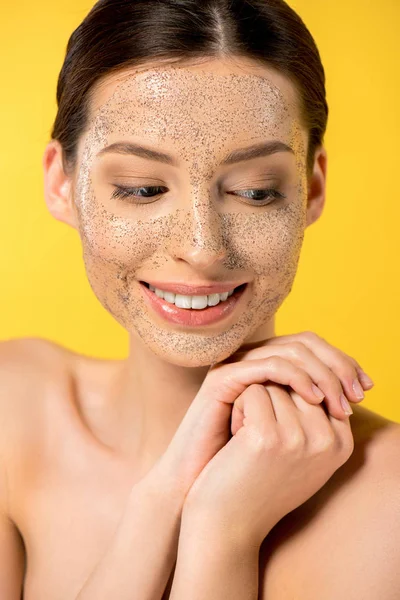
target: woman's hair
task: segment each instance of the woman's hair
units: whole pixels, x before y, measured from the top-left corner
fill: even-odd
[[[162,60],[169,64],[201,59],[245,56],[262,66],[271,67],[287,76],[298,91],[302,124],[309,133],[307,175],[312,173],[315,151],[322,144],[327,125],[328,111],[325,86],[325,74],[318,49],[311,34],[300,17],[284,0],[189,0],[99,0],[72,34],[68,42],[65,60],[58,79],[57,94],[58,111],[51,135],[60,142],[63,149],[63,165],[66,173],[75,170],[79,138],[87,126],[94,84],[107,75],[124,69]]]

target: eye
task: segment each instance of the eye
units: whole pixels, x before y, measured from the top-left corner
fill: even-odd
[[[151,198],[154,196],[158,196],[160,192],[155,193],[143,196],[139,196],[139,192],[143,190],[148,190],[152,191],[157,190],[162,190],[167,191],[167,188],[160,186],[152,186],[133,188],[120,186],[116,186],[116,188],[112,195],[112,198],[129,198],[134,197]]]
[[[114,199],[120,198],[124,199],[129,198],[153,198],[168,190],[162,186],[146,186],[135,188],[120,186],[116,186],[116,188],[112,195]],[[254,194],[256,195],[249,198],[254,201],[254,203],[263,206],[270,203],[274,200],[286,199],[286,195],[273,188],[269,188],[265,189],[251,189],[243,191],[243,197],[247,197],[246,193]],[[139,193],[144,190],[146,195],[142,196]],[[232,192],[232,194],[242,196],[237,192]],[[263,202],[266,200],[270,200],[270,202]]]
[[[268,188],[266,189],[254,189],[244,190],[244,193],[248,193],[252,194],[255,193],[256,197],[250,197],[251,200],[255,201],[256,204],[261,204],[266,199],[270,199],[271,202],[264,203],[263,205],[270,204],[274,200],[286,199],[286,195],[273,188]],[[236,192],[232,192],[240,196],[242,195]],[[244,195],[243,197],[249,197]]]

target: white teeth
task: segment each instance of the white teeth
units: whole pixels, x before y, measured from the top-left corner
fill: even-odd
[[[167,302],[174,303],[175,299],[175,294],[171,292],[164,292],[163,295],[163,297]]]
[[[220,302],[225,301],[233,294],[234,290],[233,290],[219,294],[215,294],[200,296],[188,296],[165,291],[159,289],[149,284],[149,289],[155,293],[159,297],[167,301],[167,302],[175,304],[177,307],[187,309],[203,309],[209,306],[216,306]]]

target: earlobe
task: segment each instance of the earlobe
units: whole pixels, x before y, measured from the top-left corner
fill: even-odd
[[[44,188],[45,200],[48,208],[53,217],[77,229],[76,214],[74,210],[72,192],[72,178],[65,173],[62,162],[62,145],[56,140],[52,140],[47,146],[45,150],[42,162],[44,173]]]
[[[325,204],[326,194],[327,157],[326,151],[322,146],[316,150],[313,172],[308,185],[307,214],[307,227],[316,221],[321,215]]]

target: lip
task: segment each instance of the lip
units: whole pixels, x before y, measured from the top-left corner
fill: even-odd
[[[246,283],[245,281],[239,282],[233,282],[210,284],[199,284],[190,286],[186,284],[178,282],[171,282],[149,281],[142,280],[141,283],[147,283],[158,289],[169,292],[177,293],[183,295],[210,295],[212,294],[228,292]]]
[[[218,305],[199,310],[193,309],[181,309],[174,304],[160,298],[140,281],[140,288],[146,301],[152,310],[167,322],[189,328],[195,328],[217,324],[223,321],[228,321],[229,317],[233,317],[239,310],[239,307],[244,307],[247,301],[250,286],[246,284],[238,290],[233,293],[225,302],[220,302]]]

